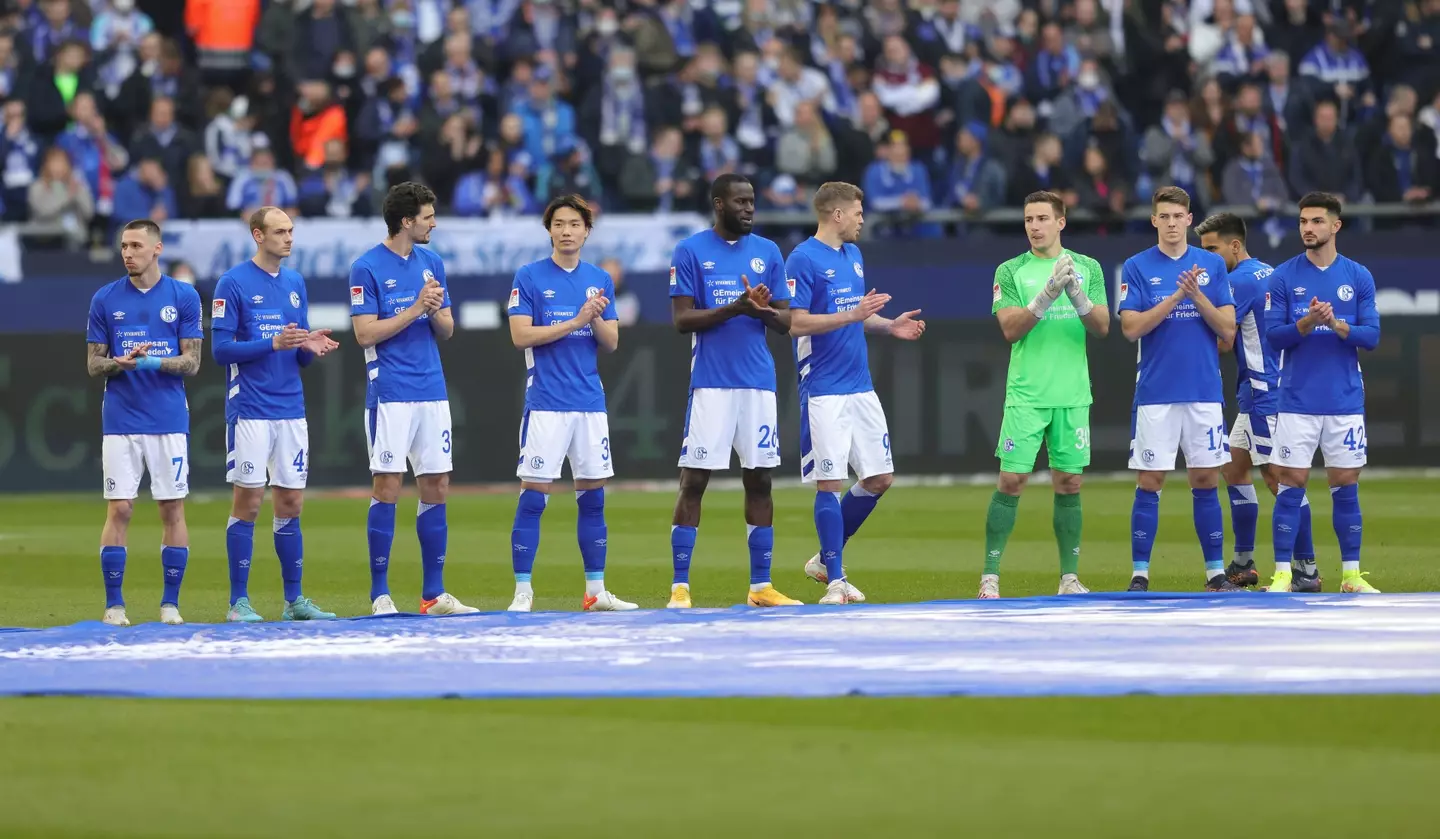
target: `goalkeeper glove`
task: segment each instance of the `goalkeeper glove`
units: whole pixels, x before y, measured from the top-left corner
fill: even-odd
[[[1026,308],[1038,319],[1043,319],[1049,308],[1064,291],[1070,275],[1073,271],[1073,261],[1068,253],[1062,253],[1061,257],[1057,260],[1050,277],[1044,286]]]
[[[1078,273],[1072,267],[1065,287],[1065,291],[1077,313],[1081,318],[1087,315],[1093,310],[1094,305],[1086,293]]]

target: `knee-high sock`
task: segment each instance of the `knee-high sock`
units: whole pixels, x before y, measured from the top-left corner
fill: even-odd
[[[1207,489],[1192,489],[1192,512],[1196,533],[1201,545],[1207,580],[1224,574],[1224,544],[1223,515],[1220,504],[1217,489],[1212,487]]]
[[[671,535],[673,570],[672,585],[684,584],[688,585],[691,564],[698,534],[698,528],[684,525],[672,525]]]
[[[858,530],[877,505],[881,497],[866,489],[857,481],[841,499],[840,504],[843,523],[843,539],[846,543]]]
[[[608,530],[604,512],[605,488],[600,488],[576,491],[578,512],[577,525],[577,538],[584,568],[587,595],[594,596],[605,590],[604,577],[607,556]]]
[[[248,597],[248,583],[253,557],[254,523],[231,517],[226,530],[226,544],[230,586],[230,602],[232,606],[239,599]]]
[[[1058,548],[1062,576],[1078,574],[1083,517],[1080,495],[1076,494],[1055,494],[1053,504],[1053,526]]]
[[[820,549],[821,558],[825,565],[827,578],[831,581],[844,579],[843,562],[843,547],[845,543],[841,493],[817,490],[814,503],[814,518]]]
[[[388,565],[394,538],[396,515],[396,505],[371,498],[367,520],[367,539],[369,551],[371,582],[370,597],[372,601],[383,595],[390,595],[388,583]]]
[[[163,589],[161,601],[162,605],[167,604],[178,606],[179,594],[188,562],[188,547],[178,547],[162,546]]]
[[[1159,521],[1159,508],[1160,492],[1145,490],[1137,487],[1132,507],[1131,527],[1132,549],[1132,573],[1136,576],[1149,576],[1150,561]]]
[[[751,573],[750,580],[752,587],[771,583],[771,567],[774,539],[772,527],[747,525],[748,534],[747,545],[749,553]]]
[[[421,552],[422,570],[422,600],[433,600],[445,591],[444,580],[444,571],[448,542],[448,527],[445,504],[429,504],[419,502],[416,529]]]
[[[998,575],[1001,560],[1009,538],[1014,529],[1018,509],[1019,497],[1008,495],[997,490],[993,493],[988,507],[985,528],[985,547],[986,551],[983,574],[990,575]]]
[[[122,546],[106,546],[101,549],[100,557],[102,573],[106,596],[106,608],[125,606],[122,590],[127,556],[127,549]]]
[[[1253,484],[1227,486],[1235,543],[1234,548],[1238,564],[1247,565],[1252,563],[1259,516],[1258,498]]]
[[[512,568],[518,591],[528,592],[540,542],[541,519],[548,503],[548,495],[537,490],[522,489],[518,499],[512,530]]]
[[[1272,516],[1272,537],[1276,569],[1276,573],[1289,573],[1301,517],[1302,505],[1305,500],[1305,489],[1301,487],[1292,487],[1281,484],[1279,488]]]
[[[284,599],[288,602],[294,602],[302,596],[303,554],[303,538],[299,517],[289,518],[275,517],[273,521],[273,535],[275,551],[280,563]]]
[[[1363,530],[1363,520],[1358,498],[1358,484],[1331,488],[1333,511],[1333,525],[1339,545],[1342,563],[1342,569],[1346,572],[1358,572],[1360,567],[1360,558]]]

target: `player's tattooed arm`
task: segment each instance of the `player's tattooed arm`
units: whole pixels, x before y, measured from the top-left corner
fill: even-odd
[[[181,353],[175,356],[164,358],[161,363],[160,372],[187,377],[195,375],[199,371],[201,351],[203,340],[199,338],[190,338],[180,340]]]
[[[116,375],[124,371],[124,369],[117,360],[109,357],[109,349],[107,345],[98,343],[87,343],[87,372],[90,377],[108,377]]]

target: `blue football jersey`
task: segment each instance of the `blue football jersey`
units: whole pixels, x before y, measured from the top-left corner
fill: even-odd
[[[1236,393],[1239,412],[1270,416],[1278,413],[1278,353],[1270,346],[1266,336],[1265,302],[1267,298],[1270,274],[1275,270],[1269,265],[1253,257],[1238,264],[1229,275],[1232,293],[1235,299],[1237,331],[1234,347],[1238,368]]]
[[[731,244],[709,228],[685,239],[677,245],[670,269],[670,297],[692,296],[696,310],[726,307],[744,294],[743,274],[752,286],[766,284],[774,300],[789,300],[793,294],[786,280],[783,258],[776,243],[752,233]],[[739,316],[692,335],[691,388],[777,389],[774,362],[766,343],[765,324],[757,318]]]
[[[605,412],[604,389],[596,366],[598,347],[592,324],[587,324],[562,338],[545,345],[526,349],[526,410],[578,412]],[[575,317],[589,297],[602,293],[610,301],[602,314],[603,320],[618,321],[614,300],[614,285],[609,273],[583,260],[573,271],[565,270],[548,257],[521,267],[515,276],[507,308],[508,316],[528,315],[536,326],[548,326],[565,322]]]
[[[179,356],[181,340],[202,338],[200,297],[193,287],[162,274],[158,283],[147,291],[140,291],[127,276],[104,286],[92,297],[86,342],[108,345],[111,357],[123,356],[138,344],[151,343],[148,356],[160,358]],[[189,434],[188,408],[183,377],[157,370],[133,370],[106,378],[102,410],[102,434]]]
[[[1156,328],[1139,340],[1137,383],[1133,405],[1209,402],[1224,402],[1216,333],[1205,323],[1193,300],[1183,299]],[[1218,255],[1190,245],[1179,259],[1168,257],[1156,246],[1130,258],[1124,263],[1118,311],[1147,311],[1177,290],[1181,273],[1197,265],[1204,270],[1199,279],[1202,293],[1217,307],[1234,305],[1224,259]]]
[[[386,402],[444,401],[447,395],[437,342],[426,314],[392,337],[364,351],[368,381],[366,403],[369,409]],[[382,243],[372,248],[355,261],[352,267],[350,286],[352,315],[375,315],[382,320],[393,317],[416,303],[426,281],[433,276],[445,290],[442,307],[451,306],[443,261],[432,251],[416,245],[408,258],[400,256]]]
[[[212,304],[212,332],[230,332],[228,339],[240,342],[270,341],[289,323],[308,330],[308,299],[304,281],[298,272],[282,266],[277,276],[272,276],[249,259],[224,273],[217,283]],[[237,419],[295,419],[305,417],[304,394],[300,373],[300,350],[269,351],[256,359],[226,365],[226,418],[231,422]]]
[[[813,237],[796,246],[785,266],[786,274],[793,286],[791,306],[818,315],[854,310],[865,294],[863,258],[857,245],[849,242],[837,250]],[[857,322],[823,334],[795,338],[795,348],[801,394],[808,396],[863,393],[874,389],[868,364],[868,353],[863,324]]]
[[[1372,274],[1362,265],[1341,255],[1326,270],[1319,269],[1303,253],[1278,266],[1269,278],[1269,294],[1266,304],[1267,336],[1272,347],[1280,352],[1280,412],[1319,415],[1347,415],[1364,413],[1365,394],[1358,354],[1359,349],[1374,349],[1380,338],[1380,320],[1375,301],[1376,290]],[[1335,318],[1351,325],[1348,337],[1342,340],[1329,326],[1318,326],[1307,336],[1300,335],[1296,322],[1307,315],[1312,297],[1331,304]]]

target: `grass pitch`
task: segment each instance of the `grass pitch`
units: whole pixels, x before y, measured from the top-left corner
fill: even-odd
[[[706,836],[1065,836],[1069,837],[1436,836],[1440,805],[1432,790],[1440,772],[1440,701],[1433,697],[1123,697],[1102,699],[570,700],[458,702],[203,702],[28,698],[0,701],[0,837],[177,837],[485,835]],[[847,569],[874,603],[971,596],[979,579],[987,487],[893,489],[847,550]],[[0,507],[0,626],[42,626],[98,619],[103,607],[97,546],[104,503],[90,497],[8,497]],[[1432,483],[1398,479],[1365,483],[1366,566],[1383,591],[1440,589]],[[509,532],[515,495],[456,495],[449,508],[448,589],[474,606],[502,609],[510,599]],[[305,508],[306,594],[343,615],[368,611],[364,499],[319,496]],[[672,495],[610,491],[610,589],[649,608],[664,605],[669,581],[668,524]],[[691,574],[697,606],[740,603],[747,583],[741,496],[711,492]],[[1086,488],[1082,579],[1095,590],[1123,588],[1128,579],[1130,485],[1098,482]],[[191,622],[222,621],[228,596],[223,536],[229,499],[211,496],[189,503],[192,553],[180,606]],[[1048,487],[1027,491],[1001,573],[1004,596],[1054,594],[1058,573]],[[547,512],[535,578],[538,609],[578,609],[582,585],[571,498],[561,491]],[[1185,488],[1171,482],[1152,566],[1154,589],[1197,590],[1204,576]],[[822,593],[800,570],[815,548],[809,491],[787,489],[776,494],[776,586],[809,603]],[[140,503],[132,530],[126,592],[132,620],[155,620],[160,589],[159,530],[151,504]],[[401,609],[416,609],[420,579],[412,497],[402,505],[390,580]],[[260,527],[251,579],[252,602],[272,620],[281,610],[278,566]],[[1328,590],[1335,590],[1339,568],[1324,489],[1312,485],[1317,546]],[[1268,565],[1268,502],[1265,498],[1258,557]]]

